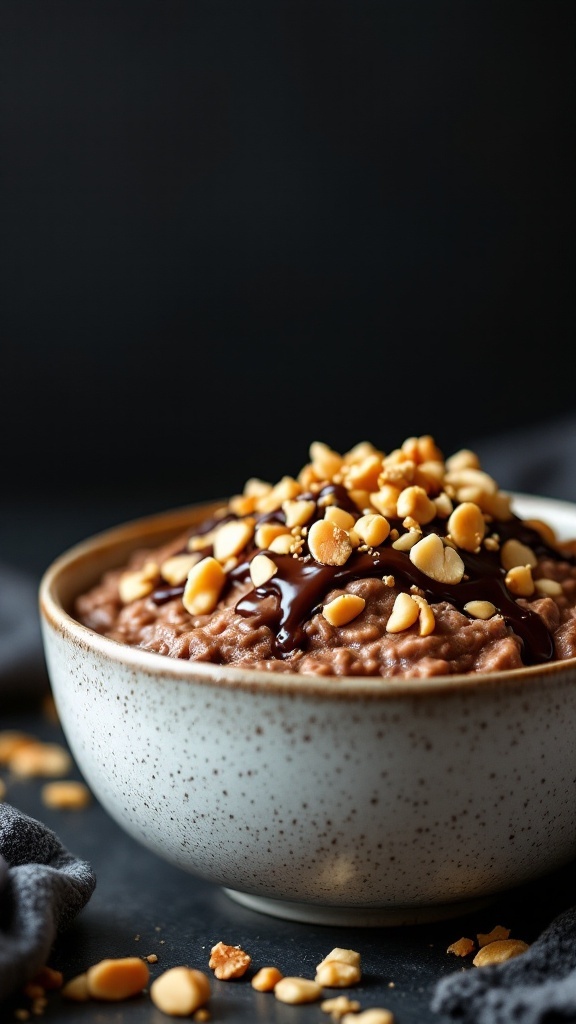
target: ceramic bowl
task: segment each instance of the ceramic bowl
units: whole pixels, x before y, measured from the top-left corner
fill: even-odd
[[[103,638],[70,617],[73,600],[107,569],[120,566],[135,547],[159,544],[205,516],[213,506],[196,506],[129,523],[85,541],[63,555],[45,572],[40,591],[41,621],[47,664],[59,717],[76,762],[98,800],[123,829],[162,858],[220,886],[241,903],[264,913],[306,922],[363,925],[406,924],[457,916],[504,891],[557,868],[576,855],[576,659],[501,673],[408,681],[362,678],[316,678],[263,672],[173,659]],[[562,537],[576,536],[576,505],[528,496],[514,496],[519,515],[548,520]]]

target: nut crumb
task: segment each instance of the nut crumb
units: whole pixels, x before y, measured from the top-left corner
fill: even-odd
[[[238,946],[234,946],[226,944],[221,941],[212,947],[209,962],[209,967],[213,970],[216,977],[220,980],[228,980],[241,977],[245,974],[251,963],[251,957],[243,950]]]
[[[451,953],[457,956],[462,957],[469,955],[475,949],[475,942],[471,939],[466,937],[462,937],[447,947],[446,953]]]

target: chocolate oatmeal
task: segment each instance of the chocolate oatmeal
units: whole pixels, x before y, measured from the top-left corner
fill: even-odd
[[[365,441],[342,455],[320,442],[311,444],[309,461],[295,478],[286,474],[275,485],[253,479],[209,520],[156,551],[137,551],[128,565],[106,574],[97,585],[77,600],[75,612],[80,622],[115,640],[175,658],[319,676],[378,676],[408,678],[502,670],[576,656],[576,542],[560,543],[548,524],[522,519],[512,512],[510,498],[483,469],[476,454],[464,449],[445,459],[431,436],[412,437],[387,454]]]

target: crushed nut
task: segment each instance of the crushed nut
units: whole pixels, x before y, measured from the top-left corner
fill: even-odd
[[[283,977],[276,985],[274,989],[275,998],[281,1002],[296,1005],[314,1002],[320,999],[322,995],[322,988],[317,982],[300,977]]]
[[[39,740],[19,747],[15,750],[9,762],[9,768],[13,773],[21,778],[46,777],[55,777],[67,774],[72,767],[72,759],[67,750],[58,743],[44,743]]]
[[[45,784],[42,788],[41,793],[42,802],[48,807],[56,809],[69,810],[78,810],[83,809],[89,805],[92,799],[90,791],[84,783],[76,780],[63,780]]]
[[[315,522],[310,528],[308,535],[308,545],[311,555],[317,562],[327,565],[343,565],[349,557],[353,549],[347,532],[328,520],[324,519]]]
[[[220,941],[212,947],[209,962],[209,967],[214,970],[215,977],[221,980],[228,980],[243,976],[250,965],[251,961],[251,957],[238,946],[234,946],[228,945]]]
[[[106,1001],[120,1001],[136,995],[145,988],[149,980],[149,969],[145,962],[138,957],[126,957],[105,959],[89,968],[86,973],[87,985],[89,995],[93,998]]]
[[[299,499],[294,500],[289,500],[284,502],[282,507],[285,514],[286,523],[286,527],[291,528],[295,526],[302,526],[307,523],[315,511],[316,506],[314,500]]]
[[[336,997],[325,1000],[321,1003],[320,1008],[323,1012],[330,1014],[332,1020],[337,1024],[346,1013],[355,1013],[360,1010],[361,1005],[359,1001],[350,999],[347,996],[341,995]]]
[[[392,1012],[386,1009],[380,1008],[371,1008],[356,1014],[346,1014],[341,1020],[341,1024],[394,1024],[394,1016]]]
[[[402,519],[408,516],[414,519],[419,524],[424,525],[432,521],[436,515],[436,506],[433,500],[429,498],[424,487],[412,485],[403,489],[397,499],[397,515]]]
[[[463,937],[448,945],[446,952],[451,953],[457,956],[462,957],[469,955],[474,950],[475,946],[474,942],[471,938]]]
[[[524,953],[530,947],[527,943],[521,940],[515,939],[506,939],[491,942],[481,948],[472,961],[475,967],[481,967],[501,963]]]
[[[418,605],[411,595],[402,592],[397,595],[394,604],[393,609],[386,626],[386,632],[395,633],[401,632],[411,627],[418,619],[420,613],[420,609]]]
[[[342,988],[357,984],[360,980],[361,976],[360,967],[354,964],[335,960],[331,961],[325,960],[316,969],[315,981],[323,987]]]
[[[229,521],[218,527],[214,534],[213,545],[214,558],[221,563],[225,563],[228,559],[233,557],[243,550],[251,539],[254,532],[254,520],[249,518]]]
[[[207,556],[193,566],[188,575],[182,600],[185,609],[193,616],[211,613],[216,607],[226,580],[226,575],[219,561],[211,556]]]
[[[253,584],[256,588],[266,583],[277,573],[278,569],[276,563],[265,554],[258,554],[250,561],[250,576]]]
[[[562,585],[557,581],[547,578],[543,578],[534,581],[535,590],[539,595],[544,596],[555,597],[560,596],[563,592]]]
[[[206,1003],[210,997],[210,980],[204,972],[184,966],[177,966],[167,970],[156,978],[150,986],[150,997],[155,1006],[164,1013],[170,1016],[188,1016]]]
[[[390,533],[390,526],[387,520],[381,515],[377,513],[370,513],[360,517],[355,523],[354,530],[362,541],[371,547],[376,547],[382,544],[386,540]]]
[[[255,990],[263,992],[273,991],[275,987],[283,977],[279,969],[273,966],[261,967],[251,980],[251,985]]]
[[[500,550],[500,556],[502,567],[507,571],[519,566],[529,566],[533,568],[537,565],[537,557],[532,549],[513,538],[505,541]]]
[[[167,559],[160,565],[160,571],[163,579],[172,586],[178,586],[185,582],[192,567],[200,561],[201,556],[198,552],[194,553],[181,553]]]
[[[505,928],[504,926],[497,925],[488,933],[477,933],[477,941],[480,948],[494,941],[509,939],[510,933],[510,929]]]
[[[436,581],[452,585],[460,582],[464,573],[464,563],[458,554],[453,548],[444,545],[441,539],[437,534],[431,533],[418,542],[411,548],[409,557],[415,566],[428,576]]]
[[[535,587],[530,566],[527,565],[523,566],[516,566],[512,568],[506,573],[505,582],[507,587],[515,596],[524,597],[529,597],[533,595]]]
[[[158,565],[154,562],[147,562],[141,570],[130,571],[123,573],[119,580],[118,587],[119,596],[123,604],[129,604],[148,596],[153,590],[160,578],[160,570]]]
[[[255,535],[255,545],[260,549],[269,549],[272,543],[279,537],[289,535],[288,525],[276,523],[264,523],[257,528]]]
[[[354,516],[350,513],[340,508],[336,505],[326,507],[324,518],[347,532],[354,528],[356,520]]]
[[[434,613],[431,607],[426,599],[417,594],[411,594],[411,599],[419,606],[419,636],[428,636],[434,631],[436,623]]]
[[[322,612],[323,616],[332,626],[336,627],[344,625],[356,618],[363,610],[365,606],[365,599],[356,594],[341,594],[323,607]]]
[[[497,610],[495,606],[491,602],[482,600],[474,600],[467,602],[464,606],[464,610],[471,616],[475,618],[487,620],[495,615]]]
[[[486,523],[480,507],[472,502],[463,502],[453,511],[448,520],[448,532],[458,547],[470,552],[478,551],[486,531]]]

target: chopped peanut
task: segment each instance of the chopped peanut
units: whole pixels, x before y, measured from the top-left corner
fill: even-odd
[[[57,809],[76,810],[83,809],[91,803],[91,793],[87,786],[82,782],[74,780],[63,780],[45,784],[41,791],[41,797],[44,804],[49,807]]]
[[[86,973],[88,992],[92,998],[107,1001],[120,1001],[136,995],[145,988],[149,980],[149,970],[147,964],[138,957],[126,957],[105,959],[89,968]]]
[[[182,600],[185,609],[192,615],[208,614],[214,610],[217,604],[226,579],[225,572],[217,559],[211,556],[207,556],[193,566],[188,575]]]
[[[526,566],[535,567],[537,563],[537,558],[532,549],[513,538],[506,541],[502,546],[500,553],[501,562],[504,569],[509,570],[519,566]]]
[[[250,577],[255,587],[261,586],[273,577],[277,573],[278,568],[274,561],[264,554],[258,554],[250,561]]]
[[[228,945],[220,941],[212,947],[209,962],[209,967],[213,969],[216,977],[221,980],[227,980],[243,976],[250,965],[251,961],[251,957],[244,951],[240,947]]]
[[[474,950],[475,946],[474,942],[471,938],[463,937],[450,944],[447,948],[447,953],[451,953],[457,956],[462,957],[469,955]]]
[[[330,987],[343,988],[356,984],[360,981],[361,975],[360,967],[354,964],[335,960],[331,961],[325,960],[316,968],[315,981],[320,985],[324,987]]]
[[[316,561],[326,565],[344,565],[353,550],[347,532],[328,520],[317,520],[310,528],[308,535],[308,544],[311,555]]]
[[[350,513],[342,509],[335,505],[327,506],[324,518],[339,527],[343,530],[348,532],[355,526],[355,517]]]
[[[150,997],[155,1006],[164,1013],[170,1016],[188,1016],[206,1003],[210,997],[210,980],[204,972],[184,966],[177,966],[166,971],[157,977],[150,986]]]
[[[510,931],[511,930],[497,924],[490,933],[478,933],[477,938],[478,944],[480,948],[494,941],[509,939]]]
[[[505,581],[508,588],[515,596],[526,597],[532,596],[535,590],[535,585],[532,576],[531,568],[528,564],[524,566],[516,566],[510,569],[506,574]]]
[[[414,565],[431,578],[439,582],[450,584],[459,583],[464,573],[464,564],[458,554],[453,548],[444,545],[441,539],[437,534],[431,533],[412,547],[410,551],[410,558]]]
[[[504,962],[525,952],[530,946],[521,940],[514,939],[504,939],[490,942],[482,947],[475,956],[473,962],[474,966],[481,967]]]
[[[193,552],[176,555],[165,560],[160,567],[161,574],[164,580],[172,586],[178,586],[185,582],[192,567],[202,558],[198,552],[192,553]]]
[[[386,540],[390,533],[390,526],[387,520],[381,515],[377,513],[368,513],[357,520],[354,527],[355,531],[364,543],[372,547],[379,546]]]
[[[22,778],[45,777],[54,777],[67,774],[72,766],[72,760],[70,755],[64,747],[56,743],[44,743],[37,741],[33,743],[25,744],[14,751],[9,763],[10,770],[16,775]]]
[[[214,557],[218,562],[223,563],[240,552],[252,538],[254,531],[254,520],[250,518],[239,520],[233,520],[225,523],[216,529],[213,542],[213,551]]]
[[[397,499],[397,515],[401,518],[408,516],[413,518],[423,526],[433,520],[436,514],[436,508],[435,504],[428,496],[424,488],[417,486],[410,486],[403,489]]]
[[[257,528],[255,535],[255,543],[257,548],[264,549],[269,549],[276,538],[283,536],[290,536],[287,524],[273,523],[264,523]]]
[[[341,995],[336,997],[325,1000],[321,1003],[320,1008],[323,1012],[330,1014],[333,1021],[338,1022],[347,1013],[355,1013],[360,1010],[361,1003],[356,1000],[350,1000],[347,996]]]
[[[125,605],[148,596],[153,590],[160,577],[160,570],[158,565],[154,562],[150,562],[145,564],[142,569],[123,573],[119,581],[118,587],[120,599]]]
[[[341,594],[323,607],[322,614],[330,624],[336,627],[344,625],[356,618],[363,610],[365,606],[365,599],[356,594]]]
[[[314,1002],[320,999],[322,995],[322,988],[317,982],[300,977],[283,977],[276,985],[274,989],[274,996],[281,1002],[295,1005]]]
[[[458,547],[471,552],[477,551],[480,546],[486,531],[486,522],[479,506],[472,502],[463,502],[453,511],[448,520],[448,532]]]
[[[387,632],[394,633],[401,632],[411,627],[418,619],[420,613],[420,609],[418,605],[413,599],[411,595],[402,592],[397,595],[395,600],[392,612],[388,620],[386,627]]]
[[[273,966],[263,967],[254,975],[251,981],[251,985],[255,990],[263,992],[273,991],[275,987],[283,977],[279,969]]]
[[[341,1024],[394,1024],[394,1016],[392,1012],[386,1009],[378,1008],[371,1008],[356,1014],[346,1014],[341,1020]]]
[[[497,610],[491,602],[482,600],[475,600],[466,603],[464,606],[464,610],[472,617],[486,620],[494,616]]]
[[[15,730],[2,730],[0,733],[0,765],[9,765],[12,758],[18,749],[29,744],[34,744],[38,742],[35,736]]]
[[[562,584],[552,579],[543,578],[534,581],[534,586],[537,593],[542,596],[549,596],[553,597],[560,596],[563,592]]]

